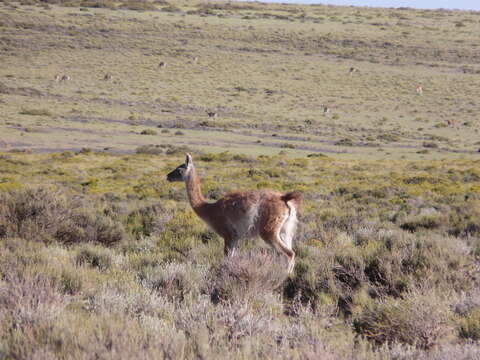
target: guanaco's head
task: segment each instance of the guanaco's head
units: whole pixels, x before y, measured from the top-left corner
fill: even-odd
[[[193,166],[193,163],[191,155],[187,154],[186,155],[185,163],[179,166],[174,170],[171,172],[167,174],[167,180],[170,182],[178,182],[185,181],[189,173]]]

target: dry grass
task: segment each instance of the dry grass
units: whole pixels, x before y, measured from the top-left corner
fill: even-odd
[[[11,143],[11,148],[38,151],[94,149],[125,153],[149,145],[185,145],[198,150],[218,153],[228,148],[236,154],[277,154],[281,151],[292,157],[323,153],[342,159],[430,159],[476,157],[478,152],[478,86],[475,80],[480,71],[475,45],[471,40],[480,29],[474,13],[456,11],[432,11],[269,4],[212,4],[184,2],[172,6],[151,2],[138,2],[133,12],[134,2],[97,1],[63,3],[69,7],[53,5],[39,9],[37,1],[31,0],[32,6],[10,6],[6,2],[0,9],[0,23],[4,31],[0,75],[3,116],[0,120],[1,139]],[[70,75],[71,81],[55,82],[54,76]],[[107,72],[113,75],[113,81],[102,81]],[[420,83],[424,88],[420,97],[415,90]],[[348,72],[351,66],[359,70],[351,76]],[[36,62],[28,61],[29,54],[35,54]],[[446,124],[455,119],[458,129]],[[209,118],[208,112],[218,113],[218,118]],[[324,115],[324,105],[332,110]],[[169,65],[158,69],[161,61]]]

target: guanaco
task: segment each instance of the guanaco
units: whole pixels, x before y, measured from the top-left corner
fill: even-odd
[[[269,190],[264,190],[237,192],[230,193],[216,202],[212,203],[206,201],[201,191],[200,181],[195,169],[191,155],[186,154],[185,162],[167,175],[167,180],[171,182],[177,181],[185,182],[189,203],[196,214],[214,231],[224,239],[224,252],[225,256],[233,255],[237,242],[241,239],[259,236],[267,243],[287,258],[288,262],[287,273],[293,272],[295,262],[295,253],[292,248],[292,244],[297,225],[297,215],[300,203],[300,193],[296,191],[285,193]]]

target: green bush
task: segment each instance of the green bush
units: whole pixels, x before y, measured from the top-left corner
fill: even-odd
[[[459,322],[459,336],[466,339],[470,339],[475,341],[480,340],[480,309],[476,309],[463,318]]]
[[[20,114],[24,115],[39,116],[46,116],[50,117],[53,115],[49,110],[43,109],[24,109],[20,111]]]

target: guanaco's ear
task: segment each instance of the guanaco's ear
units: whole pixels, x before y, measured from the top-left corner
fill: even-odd
[[[186,153],[185,166],[186,164],[187,168],[193,164],[192,158],[190,154]]]

